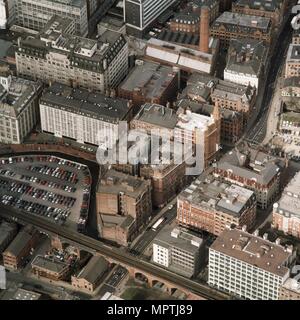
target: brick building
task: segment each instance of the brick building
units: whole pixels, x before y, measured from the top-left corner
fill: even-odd
[[[285,76],[286,78],[295,77],[299,77],[300,75],[300,45],[296,44],[290,44],[287,55],[285,67]]]
[[[251,191],[234,184],[221,182],[211,174],[204,173],[179,195],[177,199],[177,220],[180,225],[199,231],[203,230],[216,235],[220,235],[225,228],[232,225],[239,226],[246,225],[249,230],[254,225],[256,216],[256,199],[255,194]]]
[[[258,16],[269,18],[272,20],[272,24],[277,27],[281,24],[287,6],[288,0],[265,0],[255,1],[239,0],[232,3],[232,12],[245,14],[249,15]]]
[[[101,237],[115,241],[123,245],[128,245],[139,233],[144,228],[152,214],[151,187],[151,181],[132,176],[113,170],[108,170],[101,178],[96,193],[96,205],[98,225],[98,229]]]
[[[25,258],[29,255],[30,251],[36,246],[38,238],[39,233],[32,227],[28,226],[23,228],[17,235],[8,247],[3,253],[3,261],[4,267],[8,269],[12,269],[16,270],[20,268],[24,262]]]
[[[64,262],[44,257],[40,255],[37,255],[34,259],[31,264],[32,268],[32,272],[38,277],[43,277],[48,279],[52,281],[59,281],[66,280],[70,272],[70,265]]]
[[[166,105],[168,102],[172,102],[176,98],[178,87],[178,71],[177,71],[170,67],[161,65],[153,62],[140,60],[136,60],[136,65],[130,72],[124,81],[120,85],[118,89],[118,96],[131,101],[136,109],[146,103],[153,103],[162,105]]]
[[[254,191],[256,195],[258,207],[265,209],[273,202],[278,194],[280,189],[281,173],[285,166],[285,164],[281,161],[260,151],[245,147],[244,150],[236,148],[223,156],[216,164],[213,172],[218,175],[225,181],[229,181]]]
[[[228,46],[231,39],[243,38],[264,41],[268,44],[270,44],[272,40],[272,23],[270,18],[267,18],[256,16],[247,15],[239,13],[228,12],[226,11],[214,21],[210,28],[210,36],[220,39],[223,45]]]

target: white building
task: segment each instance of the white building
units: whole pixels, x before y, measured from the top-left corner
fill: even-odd
[[[0,143],[18,144],[22,143],[24,139],[30,132],[36,124],[38,119],[38,98],[41,91],[41,84],[36,82],[14,77],[10,75],[0,75]]]
[[[135,36],[142,36],[146,28],[167,9],[177,0],[125,0],[124,13],[124,18],[126,25],[127,33],[131,34]]]
[[[226,229],[215,241],[209,249],[209,265],[208,284],[211,286],[241,298],[253,300],[278,300],[280,287],[289,278],[290,272],[290,268],[295,259],[295,253],[292,247],[284,247],[280,245],[278,240],[274,243],[267,240],[266,233],[263,238],[259,237],[257,232],[253,235],[246,232],[244,227],[243,230],[231,229]]]
[[[253,87],[258,88],[260,80],[267,66],[267,58],[268,50],[263,41],[254,40],[246,39],[234,39],[230,41],[230,46],[228,52],[227,64],[224,73],[224,80],[230,81],[236,83],[247,86],[250,85]]]
[[[115,98],[110,98],[94,92],[90,92],[86,90],[74,89],[58,83],[54,83],[53,85],[45,90],[40,100],[40,107],[41,127],[44,132],[53,134],[57,137],[64,137],[76,140],[77,142],[91,144],[97,146],[101,145],[105,148],[111,148],[117,140],[118,128],[119,121],[123,120],[126,121],[130,119],[131,115],[131,106],[126,100]]]
[[[63,17],[72,19],[75,21],[77,34],[83,36],[87,36],[88,32],[88,15],[87,0],[54,0],[56,1],[48,0],[15,0],[15,11],[16,15],[15,19],[17,24],[23,27],[35,30],[41,31],[49,21],[53,15],[58,15]]]
[[[204,259],[204,244],[202,239],[196,236],[189,231],[181,228],[173,228],[170,226],[166,226],[163,231],[158,234],[153,243],[153,254],[152,258],[153,262],[162,266],[172,271],[188,277],[192,277],[198,273],[201,263]]]
[[[28,76],[34,79],[40,79],[46,83],[57,81],[63,84],[95,90],[105,93],[108,89],[115,88],[123,79],[128,71],[128,46],[124,36],[118,33],[110,31],[105,32],[98,40],[94,40],[75,36],[71,33],[73,20],[54,16],[47,25],[42,33],[35,37],[30,36],[25,39],[19,39],[18,46],[16,53],[16,63],[18,74]]]

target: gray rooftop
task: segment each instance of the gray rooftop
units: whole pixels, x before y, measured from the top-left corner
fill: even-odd
[[[218,211],[240,217],[249,206],[249,204],[255,202],[255,196],[253,192],[247,189],[230,183],[220,181],[210,174],[204,173],[188,187],[180,193],[179,198],[183,199],[188,202],[197,207],[205,207],[209,212],[212,208]]]
[[[119,87],[121,90],[125,90],[131,92],[135,90],[140,90],[145,98],[152,99],[152,98],[161,97],[161,96],[165,90],[165,87],[169,85],[173,81],[177,74],[171,67],[161,65],[157,63],[145,61],[140,60],[132,70],[124,81]]]
[[[255,179],[256,182],[263,185],[267,185],[279,172],[282,164],[275,158],[262,152],[252,149],[248,148],[247,150],[241,152],[236,147],[236,149],[225,154],[217,164],[217,167],[226,171],[231,170],[235,175],[250,179]]]
[[[109,264],[108,263],[103,257],[99,256],[93,256],[89,261],[87,265],[77,274],[76,278],[84,279],[88,282],[93,284],[97,282],[98,280],[108,268]]]
[[[141,109],[134,119],[137,120],[147,123],[149,123],[155,126],[162,127],[170,129],[174,129],[178,121],[177,116],[173,109],[168,108],[161,105],[146,103],[141,108]]]
[[[193,255],[197,253],[203,244],[203,239],[189,231],[179,227],[175,228],[171,225],[167,225],[163,230],[163,231],[158,233],[153,242],[161,246],[168,248],[178,248],[188,253]]]
[[[271,24],[271,20],[268,18],[257,16],[243,14],[230,12],[226,11],[219,16],[212,25],[212,28],[217,28],[221,25],[225,25],[228,30],[232,30],[233,32],[237,32],[236,26],[245,32],[254,32],[254,30],[258,29],[267,34],[270,30]]]
[[[237,2],[232,5],[236,6],[254,9],[257,10],[261,10],[263,7],[263,10],[267,11],[271,11],[273,12],[276,10],[281,8],[283,3],[283,0],[257,0],[253,1],[245,0],[238,0]]]
[[[267,57],[268,50],[263,41],[259,41],[250,39],[232,39],[230,42],[230,46],[228,52],[227,63],[225,71],[235,72],[250,75],[260,76],[262,68],[266,61]]]
[[[5,253],[8,253],[14,256],[18,256],[27,245],[28,243],[32,238],[35,231],[33,228],[28,227],[24,227],[17,235],[6,250],[5,249]]]
[[[55,273],[59,273],[63,272],[67,267],[68,269],[68,264],[65,263],[60,261],[48,258],[38,255],[37,255],[32,262],[32,267],[38,267],[36,268],[46,269],[50,271]]]
[[[41,88],[41,84],[39,82],[35,82],[15,77],[8,77],[11,81],[8,91],[0,84],[0,115],[5,116],[12,117],[16,117],[27,107],[28,103],[31,103],[32,99],[36,97],[38,93]]]
[[[64,108],[73,113],[82,114],[86,116],[113,123],[117,123],[121,120],[125,119],[130,110],[127,100],[107,97],[103,94],[97,93],[96,92],[92,93],[87,90],[81,89],[75,89],[59,83],[54,83],[53,85],[45,90],[41,98],[41,104],[46,104],[58,108]]]

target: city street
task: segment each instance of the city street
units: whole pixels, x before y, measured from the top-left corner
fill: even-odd
[[[270,105],[273,97],[275,93],[277,79],[280,77],[282,68],[285,62],[285,55],[289,45],[291,41],[292,31],[290,24],[290,19],[288,19],[285,26],[277,40],[276,45],[273,51],[273,55],[270,59],[270,67],[268,73],[262,86],[259,90],[258,102],[256,108],[256,112],[253,116],[249,123],[244,136],[248,142],[252,144],[257,145],[263,142],[265,138],[267,130],[267,126],[269,118],[274,118],[274,113],[270,112]],[[263,87],[266,90],[262,90]],[[260,99],[262,103],[259,103]]]

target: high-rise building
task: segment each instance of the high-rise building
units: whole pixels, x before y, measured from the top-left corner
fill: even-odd
[[[146,30],[148,26],[177,0],[124,0],[124,16],[126,24],[126,30],[128,34],[139,37],[142,37]]]
[[[111,98],[99,93],[92,93],[86,90],[75,89],[58,83],[55,83],[45,90],[40,100],[40,107],[41,127],[42,131],[53,134],[57,137],[65,137],[76,140],[79,143],[86,143],[106,148],[110,148],[115,144],[118,139],[118,125],[120,121],[129,121],[131,117],[131,106],[126,100],[118,98]]]
[[[74,20],[76,27],[76,33],[81,36],[87,36],[88,32],[88,19],[87,0],[54,0],[56,1],[48,0],[15,0],[16,23],[21,26],[32,29],[36,30],[41,31],[50,20],[53,15],[57,15]]]
[[[296,254],[292,246],[280,246],[278,239],[275,244],[267,239],[267,234],[264,234],[263,238],[258,236],[259,233],[251,234],[243,230],[231,229],[227,229],[218,237],[209,249],[208,284],[213,287],[241,298],[253,300],[278,300],[281,285],[290,277],[290,268],[295,260]]]

